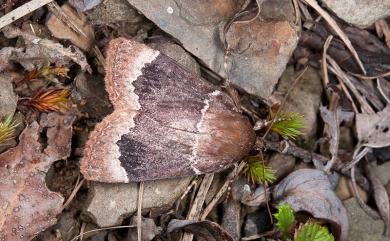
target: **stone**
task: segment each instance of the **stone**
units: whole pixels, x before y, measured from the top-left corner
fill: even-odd
[[[154,220],[150,218],[143,218],[142,216],[141,221],[141,230],[142,228],[141,236],[141,240],[144,241],[149,241],[153,240],[156,235],[160,233],[161,233],[162,229],[156,225]],[[129,239],[127,240],[137,240],[137,235],[138,235],[136,227],[132,229],[129,229],[128,235]],[[131,225],[137,225],[137,217],[135,214],[131,219]]]
[[[390,238],[382,236],[384,229],[384,224],[382,220],[374,220],[363,211],[360,207],[355,198],[351,198],[343,202],[343,203],[347,211],[350,229],[349,234],[348,241],[365,241],[369,240],[382,241],[388,241]]]
[[[352,184],[352,180],[349,178],[344,176],[340,176],[338,184],[335,191],[337,196],[342,200],[346,200],[352,197],[354,197],[353,193]],[[368,194],[363,189],[358,186],[358,191],[360,196],[364,202],[367,202],[368,200]]]
[[[138,189],[138,183],[116,184],[92,182],[89,192],[89,201],[84,210],[84,215],[86,215],[94,221],[99,227],[106,227],[120,225],[124,219],[131,216],[137,211]],[[168,179],[156,181],[151,181],[145,182],[142,207],[142,212],[151,211],[160,211],[169,209],[176,200],[186,189],[191,180],[190,176],[186,178],[176,179]]]
[[[366,28],[368,27],[378,20],[387,16],[390,16],[390,1],[386,0],[346,0],[342,1],[336,0],[321,0],[322,3],[333,12],[340,18],[349,23],[361,28]]]
[[[189,71],[196,74],[200,75],[200,69],[199,65],[193,57],[188,53],[180,46],[179,45],[172,42],[171,41],[162,39],[161,41],[157,41],[147,44],[152,48],[158,50],[163,53],[169,57],[173,59]]]
[[[232,54],[228,55],[226,63],[229,79],[233,84],[249,93],[262,98],[268,98],[271,94],[297,44],[298,38],[298,30],[289,20],[293,19],[294,8],[290,1],[284,0],[267,0],[262,3],[261,8],[266,7],[267,11],[262,10],[260,18],[245,24],[236,22],[232,24],[226,34],[226,40],[230,47]],[[241,7],[244,1],[227,0],[229,1],[217,0],[204,1],[196,0],[182,0],[178,2],[173,0],[158,0],[152,2],[141,0],[129,0],[127,1],[163,30],[178,40],[185,49],[200,59],[209,68],[220,75],[225,77],[225,62],[223,40],[223,29],[225,24]]]
[[[311,150],[313,147],[316,137],[318,123],[317,118],[317,114],[321,102],[322,86],[319,70],[309,67],[293,89],[291,91],[284,105],[282,112],[296,112],[303,115],[304,128],[303,135],[297,138],[297,143],[302,146]],[[284,96],[289,90],[294,81],[301,72],[296,72],[292,66],[289,66],[283,74],[277,87],[277,89],[274,93],[275,98],[282,102]]]
[[[390,180],[390,161],[388,161],[380,165],[374,164],[370,165],[370,168],[374,175],[375,176],[381,181],[382,185],[386,185]]]
[[[268,213],[265,207],[247,215],[243,226],[243,233],[244,237],[246,237],[254,235],[265,232],[271,229],[272,227],[271,221]]]
[[[17,97],[14,92],[12,81],[11,77],[6,74],[1,74],[0,77],[0,117],[1,119],[8,115],[12,115],[15,112],[17,104]]]
[[[91,10],[86,12],[88,18],[92,24],[97,25],[106,25],[111,26],[114,24],[118,24],[124,28],[120,28],[120,29],[131,35],[136,35],[139,30],[144,27],[146,18],[142,15],[125,0],[106,0],[101,3],[97,6]]]
[[[294,170],[295,164],[295,157],[292,156],[279,153],[277,153],[271,156],[269,163],[269,167],[270,167],[277,172],[275,174],[276,180],[280,180]]]

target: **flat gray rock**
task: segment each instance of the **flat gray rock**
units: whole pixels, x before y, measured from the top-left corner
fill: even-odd
[[[89,202],[83,213],[93,220],[99,227],[106,227],[120,225],[124,219],[131,216],[137,211],[138,189],[138,183],[118,184],[101,183],[93,182],[89,191]],[[155,181],[145,182],[142,208],[143,212],[152,210],[159,211],[169,209],[180,195],[185,191],[192,177],[176,179],[170,179]]]
[[[365,213],[360,207],[355,198],[351,198],[343,202],[343,203],[347,211],[349,223],[350,227],[348,241],[366,241],[370,240],[375,241],[388,241],[390,238],[382,236],[384,229],[384,224],[382,220],[374,220]]]
[[[387,16],[390,16],[390,1],[388,0],[332,0],[321,0],[325,6],[335,13],[340,18],[349,23],[357,26],[362,28],[366,28],[373,24],[376,21]]]
[[[261,22],[260,18],[248,24],[238,23],[232,24],[226,36],[228,42],[233,52],[227,59],[228,73],[231,82],[251,94],[267,99],[272,92],[274,87],[285,68],[290,57],[298,42],[297,30],[290,23],[294,18],[294,11],[290,0],[269,0],[263,2],[260,9],[267,9],[261,12]],[[134,0],[127,1],[163,30],[178,40],[185,49],[197,57],[212,70],[222,76],[225,75],[224,63],[223,28],[225,24],[240,8],[244,1],[228,0],[220,0],[204,1],[194,0],[158,0],[152,1]]]

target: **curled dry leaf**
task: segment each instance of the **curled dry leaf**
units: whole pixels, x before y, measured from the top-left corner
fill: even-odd
[[[380,214],[383,220],[385,225],[384,233],[385,237],[390,235],[390,210],[389,197],[385,188],[382,184],[381,182],[369,168],[367,168],[368,176],[373,188],[375,201]]]
[[[234,239],[216,223],[209,221],[204,221],[182,220],[172,219],[168,225],[168,232],[171,232],[181,230],[191,233],[195,236],[197,241],[234,241]]]
[[[50,191],[46,186],[45,181],[46,173],[52,163],[58,160],[67,158],[70,153],[71,147],[72,125],[74,120],[73,116],[62,115],[54,113],[42,116],[40,125],[36,122],[32,123],[21,133],[19,145],[5,152],[0,155],[0,240],[15,241],[21,241],[30,240],[38,233],[50,226],[56,223],[56,215],[61,212],[62,204],[64,200],[60,194]],[[47,129],[47,146],[40,142],[40,136],[43,129]]]
[[[377,113],[373,114],[356,114],[356,128],[358,136],[359,141],[362,146],[377,148],[388,146],[390,145],[390,105],[387,105],[383,110]]]
[[[323,220],[330,223],[332,228],[332,232],[338,241],[346,241],[348,236],[349,227],[347,213],[341,201],[334,192],[327,176],[324,172],[313,169],[300,169],[290,174],[277,185],[275,187],[273,191],[274,200],[279,204],[288,203],[293,208],[295,212],[304,211],[310,213],[315,218]]]
[[[75,45],[85,51],[87,51],[91,48],[94,41],[94,32],[92,26],[88,24],[87,19],[83,13],[78,14],[69,4],[64,4],[61,8],[66,15],[73,20],[73,22],[85,33],[85,37],[75,32],[66,24],[55,16],[56,15],[51,15],[46,23],[46,25],[50,31],[53,35],[55,37],[59,39],[67,39]]]
[[[21,37],[25,40],[26,46],[24,51],[16,50],[11,53],[7,52],[6,53],[9,57],[8,61],[14,61],[20,63],[26,70],[31,71],[35,69],[39,69],[48,64],[46,63],[52,63],[58,66],[63,66],[68,65],[72,61],[78,64],[84,72],[85,71],[92,72],[91,68],[87,62],[86,56],[84,54],[81,50],[74,46],[69,46],[68,48],[64,48],[60,43],[56,43],[47,39],[42,39],[30,33],[24,32],[17,28],[8,26],[2,30],[6,38],[12,38]]]

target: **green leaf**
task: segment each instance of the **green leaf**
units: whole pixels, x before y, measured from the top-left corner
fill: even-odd
[[[267,166],[263,166],[262,160],[260,159],[256,156],[249,156],[247,160],[247,164],[244,170],[245,176],[253,183],[266,183],[264,182],[270,183],[274,182],[276,178],[275,177],[275,172],[272,168]]]
[[[303,120],[303,116],[297,113],[293,112],[289,112],[285,113],[281,113],[277,115],[272,125],[271,130],[281,135],[283,138],[288,139],[294,139],[300,135],[302,134],[302,130],[304,127]],[[270,116],[271,121],[273,119],[273,115],[271,112]]]
[[[276,221],[277,219],[276,225],[278,229],[282,232],[283,236],[284,240],[285,239],[289,238],[289,232],[295,224],[295,220],[294,211],[289,204],[283,204],[278,207],[278,213],[274,214]]]
[[[14,138],[15,138],[15,130],[16,128],[20,123],[13,121],[13,115],[9,115],[5,117],[3,121],[0,122],[0,145]]]
[[[294,241],[334,241],[334,239],[333,235],[329,233],[328,229],[325,227],[323,227],[317,223],[311,222],[310,221],[306,223],[296,232]]]

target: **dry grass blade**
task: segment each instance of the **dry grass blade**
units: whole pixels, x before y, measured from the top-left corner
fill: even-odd
[[[363,112],[368,113],[375,113],[371,106],[367,103],[364,98],[355,87],[350,79],[353,76],[348,76],[339,66],[336,62],[337,61],[333,60],[328,54],[327,59],[331,66],[327,66],[335,75],[339,77],[339,80],[342,80],[346,86],[350,89],[352,93],[358,101]]]
[[[0,146],[4,143],[15,138],[15,128],[21,124],[13,120],[13,115],[10,115],[6,117],[5,118],[1,123],[0,121]]]
[[[27,104],[28,105],[37,110],[41,112],[49,112],[53,111],[60,112],[65,109],[68,109],[67,103],[71,102],[69,98],[70,94],[70,90],[68,89],[54,89],[56,90],[41,91],[35,92],[29,100]]]
[[[377,75],[373,76],[367,76],[353,73],[349,73],[352,75],[359,78],[359,79],[366,80],[373,80],[378,78],[382,78],[389,77],[390,75],[390,71]]]
[[[346,45],[357,62],[363,73],[366,74],[366,71],[356,51],[352,45],[351,42],[347,36],[340,28],[334,19],[323,9],[318,4],[316,0],[302,0],[312,7],[314,9],[326,20],[333,30],[337,33],[340,38]]]
[[[322,79],[323,81],[323,87],[327,96],[329,102],[331,97],[329,91],[327,90],[329,83],[329,78],[328,73],[326,55],[327,57],[327,50],[333,38],[333,37],[331,34],[326,40],[324,45],[322,58],[321,65],[321,69],[323,77]]]
[[[144,182],[140,182],[139,185],[139,189],[137,207],[137,240],[140,241],[142,240],[142,207],[144,188]]]

